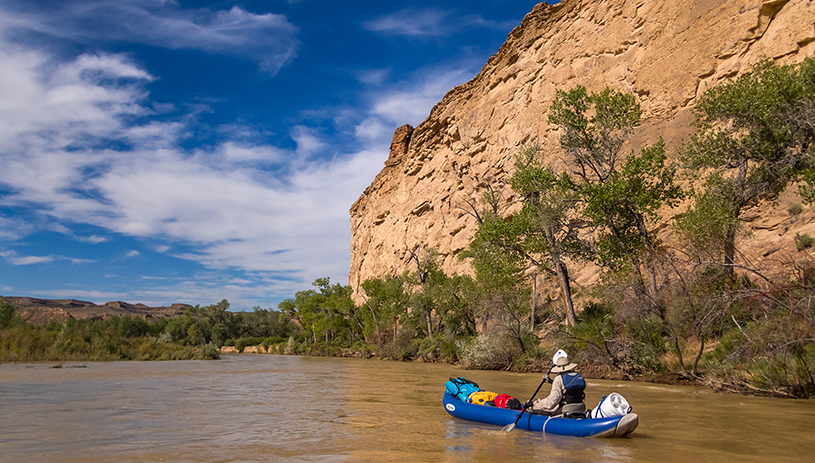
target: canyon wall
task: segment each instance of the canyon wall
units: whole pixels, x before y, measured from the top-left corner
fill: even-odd
[[[508,201],[512,193],[505,181],[522,146],[532,143],[542,144],[556,166],[560,159],[557,131],[546,122],[548,108],[557,90],[567,90],[580,84],[595,92],[607,86],[635,94],[643,110],[643,122],[630,140],[631,147],[640,147],[663,136],[671,157],[692,131],[694,103],[707,88],[745,72],[765,57],[792,64],[815,54],[815,3],[806,0],[565,0],[556,5],[539,4],[529,13],[474,79],[451,90],[418,127],[402,126],[396,131],[385,167],[350,209],[352,238],[349,283],[359,301],[359,286],[365,279],[401,273],[409,267],[409,252],[422,244],[437,248],[447,273],[470,273],[469,265],[455,256],[466,247],[476,227],[475,220],[465,212],[467,201],[477,200],[487,184],[502,191]],[[775,212],[756,214],[752,224],[754,249],[764,255],[791,251],[793,231],[814,229],[808,207],[803,218],[787,224],[786,205],[780,204]],[[573,274],[579,284],[591,284],[597,272],[579,266]]]

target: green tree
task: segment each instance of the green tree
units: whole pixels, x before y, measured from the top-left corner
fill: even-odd
[[[779,65],[772,61],[765,61],[757,65],[752,72],[743,75],[732,81],[707,90],[696,105],[699,130],[683,148],[683,161],[692,172],[702,170],[709,175],[705,192],[698,195],[696,206],[689,211],[690,218],[681,226],[696,240],[700,237],[699,231],[713,228],[722,234],[724,264],[732,269],[735,260],[737,224],[744,210],[762,200],[774,200],[792,181],[802,178],[807,182],[799,191],[809,203],[815,200],[815,123],[815,59],[809,58],[797,65]],[[710,214],[711,210],[728,214],[723,219]],[[698,225],[705,220],[712,221],[711,225]]]
[[[560,286],[568,325],[573,327],[576,322],[569,275],[566,258],[580,256],[584,247],[578,236],[578,231],[582,222],[576,219],[575,211],[579,200],[567,176],[560,176],[549,166],[544,166],[538,158],[541,148],[537,146],[531,146],[523,151],[516,161],[515,170],[510,182],[514,191],[521,195],[523,204],[521,212],[511,218],[512,226],[520,240],[517,244],[522,254],[539,268],[555,275]]]
[[[417,287],[410,295],[410,307],[424,316],[426,322],[428,339],[433,340],[433,314],[436,309],[436,295],[434,289],[443,285],[446,276],[439,266],[438,261],[438,252],[434,249],[427,246],[418,246],[409,252],[409,260],[415,264],[416,268],[415,273],[408,273],[405,280]]]
[[[0,299],[0,329],[5,329],[9,327],[14,316],[15,309],[13,303],[9,302],[4,299]]]
[[[613,269],[618,269],[627,264],[638,277],[643,287],[642,266],[646,269],[649,294],[654,297],[657,289],[655,264],[659,243],[652,229],[654,223],[660,220],[658,210],[664,205],[674,206],[683,193],[674,181],[676,167],[667,163],[662,140],[637,152],[633,150],[626,155],[622,150],[623,145],[640,122],[641,109],[634,96],[607,88],[599,93],[590,93],[581,85],[567,92],[558,91],[551,107],[548,120],[563,131],[560,141],[561,146],[568,156],[569,173],[564,175],[565,180],[571,182],[571,188],[579,195],[582,205],[582,213],[600,232],[595,242],[595,254],[599,263]]]
[[[689,245],[689,252],[694,260],[717,260],[724,256],[730,256],[724,259],[732,264],[735,251],[735,241],[738,233],[741,228],[740,213],[733,182],[714,171],[705,180],[701,190],[693,192],[693,204],[689,206],[686,212],[675,217],[674,227]]]
[[[321,304],[325,314],[326,343],[329,337],[341,339],[347,338],[348,343],[352,344],[356,336],[363,328],[357,309],[351,298],[352,289],[348,286],[337,283],[332,285],[329,277],[316,279],[312,284],[318,288],[322,297]]]
[[[389,339],[397,339],[400,322],[405,318],[408,309],[410,296],[406,289],[406,283],[403,276],[388,276],[383,279],[369,279],[364,281],[361,286],[364,292],[366,310],[360,312],[364,314],[365,326],[365,331],[369,336],[373,335],[376,343],[381,347]]]

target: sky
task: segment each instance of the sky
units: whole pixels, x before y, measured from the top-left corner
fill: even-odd
[[[273,307],[322,276],[346,285],[350,261],[350,207],[383,167],[394,129],[404,124],[418,125],[448,90],[473,78],[537,2],[516,0],[384,1],[263,0],[253,1],[111,0],[0,0],[0,295],[85,300],[100,303],[118,300],[157,306],[179,303],[208,305],[227,298],[233,311]]]

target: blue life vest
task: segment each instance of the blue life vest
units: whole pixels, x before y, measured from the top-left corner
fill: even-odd
[[[580,373],[574,372],[569,372],[561,375],[565,392],[564,396],[560,404],[582,403],[585,397],[584,391],[586,387],[586,383],[585,380]]]

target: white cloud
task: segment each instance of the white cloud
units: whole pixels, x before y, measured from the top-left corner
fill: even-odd
[[[78,237],[76,238],[78,241],[93,244],[98,244],[109,241],[108,240],[108,238],[96,235],[90,235],[92,236],[82,237]]]
[[[114,136],[122,127],[118,118],[127,115],[144,115],[150,111],[138,104],[144,95],[138,81],[153,80],[150,75],[131,64],[122,55],[92,56],[84,55],[73,61],[52,67],[48,62],[51,58],[40,52],[22,50],[0,42],[0,121],[0,145],[7,146],[13,136],[28,149],[83,146],[101,136]],[[71,127],[71,134],[56,130],[61,127]]]
[[[16,217],[5,217],[0,214],[0,240],[14,241],[32,232],[33,228],[32,225]]]
[[[130,250],[125,254],[125,258],[129,258],[134,257],[141,255],[141,254],[139,251],[135,250]]]
[[[433,106],[441,100],[447,91],[458,85],[465,83],[477,73],[481,60],[472,59],[461,61],[443,66],[430,67],[417,70],[409,79],[386,86],[377,86],[367,94],[369,106],[365,115],[354,129],[355,136],[368,147],[387,151],[394,129],[404,124],[418,125],[428,116]]]
[[[148,239],[153,250],[200,263],[212,269],[239,269],[243,280],[226,280],[216,273],[185,280],[168,280],[164,286],[132,291],[128,298],[154,304],[173,302],[229,299],[234,305],[249,304],[271,294],[292,294],[315,278],[326,276],[343,283],[348,271],[350,231],[348,209],[383,166],[393,129],[407,122],[417,126],[446,91],[474,75],[481,60],[418,70],[410,79],[382,88],[387,73],[369,79],[368,108],[337,115],[357,138],[358,150],[348,153],[316,129],[301,124],[288,133],[297,146],[292,150],[259,144],[258,130],[234,125],[221,129],[222,142],[210,148],[188,151],[178,148],[197,120],[189,112],[167,121],[176,108],[151,101],[143,85],[157,78],[122,55],[90,54],[62,63],[46,53],[8,45],[0,39],[0,153],[5,165],[0,171],[0,206],[27,209],[47,223],[29,223],[16,217],[0,219],[0,224],[15,222],[0,238],[13,240],[42,228],[68,234],[73,223],[89,224],[114,233]],[[21,256],[9,253],[0,255],[16,265],[66,259],[79,264],[86,261],[55,256]],[[90,244],[105,241],[101,234],[76,239]],[[133,147],[123,152],[102,147],[118,143]],[[160,111],[162,120],[150,119]]]
[[[257,61],[264,71],[274,74],[295,57],[299,43],[296,37],[299,31],[283,14],[254,14],[236,5],[228,10],[219,10],[183,8],[175,1],[137,0],[70,0],[51,6],[47,13],[33,12],[29,9],[6,7],[0,16],[0,29],[7,32],[30,31],[81,41],[115,40],[139,43],[172,49],[193,49],[213,53],[244,57]],[[93,27],[86,26],[93,22]]]
[[[443,11],[431,8],[420,10],[413,8],[408,8],[364,23],[366,30],[394,35],[417,37],[443,36],[451,34],[456,25],[447,20],[451,15],[451,11]]]
[[[47,256],[21,256],[15,251],[4,251],[0,253],[0,257],[4,258],[12,264],[19,266],[51,263],[60,260],[69,261],[74,264],[86,264],[96,262],[92,260],[49,255]]]
[[[26,208],[52,220],[45,228],[68,230],[63,224],[86,223],[123,235],[166,241],[152,248],[215,268],[235,268],[250,272],[278,272],[285,277],[288,292],[302,289],[303,281],[329,275],[341,281],[348,272],[348,209],[379,170],[387,151],[363,150],[315,162],[303,162],[333,147],[315,130],[301,125],[290,132],[297,147],[292,151],[227,139],[209,150],[183,151],[176,146],[188,129],[182,120],[159,122],[149,120],[153,104],[138,83],[154,78],[121,55],[82,56],[68,63],[43,66],[54,59],[39,52],[15,49],[0,44],[0,88],[16,100],[0,100],[0,119],[15,122],[0,128],[0,153],[7,165],[0,172],[0,183],[10,192],[0,197],[0,205]],[[124,152],[101,148],[97,141],[124,140],[135,147]],[[4,256],[15,264],[42,263],[64,257],[24,257]],[[92,244],[105,239],[96,235],[76,239]],[[192,251],[170,251],[177,244]]]
[[[414,38],[436,38],[449,36],[466,29],[483,28],[501,30],[510,30],[518,24],[517,20],[500,21],[488,20],[478,15],[462,15],[450,10],[441,10],[433,8],[418,9],[414,7],[409,7],[399,11],[379,17],[373,20],[364,22],[363,27],[370,31],[395,36],[404,36]]]
[[[22,266],[23,265],[28,265],[46,263],[52,262],[56,259],[52,256],[19,256],[16,252],[12,251],[4,251],[0,253],[0,257],[3,257],[14,265]]]

